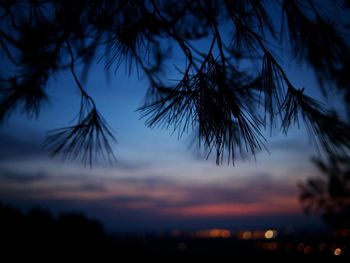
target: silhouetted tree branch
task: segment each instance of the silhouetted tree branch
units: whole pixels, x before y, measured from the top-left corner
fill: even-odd
[[[17,109],[31,116],[37,116],[43,103],[47,100],[46,85],[51,76],[69,70],[81,94],[81,105],[75,125],[53,131],[44,142],[52,149],[54,155],[62,153],[64,158],[77,159],[90,164],[101,156],[113,161],[114,157],[110,142],[114,137],[92,98],[84,89],[82,79],[86,78],[89,68],[95,60],[105,60],[106,70],[118,70],[123,63],[130,74],[134,71],[147,77],[150,87],[144,104],[139,110],[150,127],[162,126],[175,128],[180,137],[186,132],[195,132],[200,146],[204,146],[208,154],[215,153],[218,165],[226,158],[233,162],[239,154],[247,152],[253,154],[265,148],[266,140],[262,134],[267,127],[287,133],[290,127],[302,119],[317,147],[324,149],[326,153],[348,155],[350,147],[349,124],[345,122],[324,105],[307,95],[307,87],[295,87],[277,55],[283,50],[289,50],[299,63],[305,63],[314,70],[324,95],[337,91],[343,94],[345,101],[349,102],[350,94],[349,66],[350,58],[346,27],[341,23],[345,15],[341,12],[349,3],[344,1],[309,1],[287,0],[278,1],[236,0],[195,1],[129,0],[111,1],[55,0],[39,1],[0,1],[0,41],[1,55],[17,69],[15,75],[7,73],[1,81],[0,94],[0,121],[7,119],[13,110]],[[168,52],[172,48],[178,48],[186,62],[182,69],[177,67],[179,79],[174,86],[166,78],[165,63],[171,59]],[[339,16],[332,19],[325,16],[330,8],[338,8]],[[275,28],[278,21],[276,14],[280,14],[282,18],[280,31]],[[77,67],[83,67],[82,78],[77,73]],[[200,39],[207,44],[196,45]]]

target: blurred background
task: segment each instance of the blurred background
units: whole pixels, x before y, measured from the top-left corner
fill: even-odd
[[[240,257],[268,257],[272,258],[289,257],[312,259],[326,258],[346,262],[350,255],[350,157],[338,155],[327,156],[321,153],[309,136],[303,123],[299,123],[288,131],[288,136],[282,133],[279,127],[264,132],[267,150],[258,152],[253,156],[243,153],[232,163],[216,165],[215,158],[196,146],[196,136],[190,133],[181,136],[171,128],[147,128],[137,109],[143,105],[149,86],[149,80],[141,74],[130,74],[128,66],[122,66],[112,74],[106,73],[105,63],[101,59],[94,62],[86,76],[83,66],[76,66],[85,88],[116,135],[117,141],[111,145],[116,155],[117,162],[113,163],[101,160],[92,166],[87,166],[79,162],[53,158],[43,145],[42,140],[51,130],[73,124],[80,107],[81,93],[75,88],[74,77],[67,69],[48,78],[46,86],[48,101],[42,108],[42,113],[35,118],[30,118],[17,108],[0,128],[0,252],[14,260],[24,255],[43,260],[47,259],[46,251],[62,259],[72,255],[87,259],[95,255],[103,261],[146,259],[152,262],[202,260],[225,260]],[[346,106],[342,103],[342,94],[332,92],[326,97],[321,94],[317,77],[309,67],[287,63],[295,58],[282,50],[277,50],[278,57],[283,63],[284,69],[295,87],[307,87],[305,94],[321,101],[345,119]],[[17,73],[15,66],[8,59],[0,61],[2,78]],[[179,67],[186,65],[180,49],[174,48],[167,56]],[[168,78],[178,80],[181,75],[175,66],[164,66]],[[201,50],[206,50],[210,44],[206,39],[195,44]]]

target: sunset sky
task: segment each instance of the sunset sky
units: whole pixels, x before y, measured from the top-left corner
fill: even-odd
[[[98,107],[116,133],[118,143],[113,145],[118,161],[115,165],[100,163],[91,168],[76,162],[64,162],[58,159],[51,159],[40,144],[47,130],[65,126],[74,118],[79,106],[79,96],[71,76],[64,73],[51,81],[48,88],[50,100],[37,120],[31,120],[17,112],[3,126],[0,131],[0,200],[25,209],[36,205],[48,208],[55,212],[78,210],[102,221],[110,231],[157,231],[171,229],[194,229],[214,227],[223,227],[235,229],[248,228],[320,225],[321,221],[317,216],[303,215],[298,199],[298,182],[319,172],[309,160],[316,152],[310,143],[303,128],[292,129],[288,136],[266,134],[270,153],[262,152],[257,154],[256,159],[252,158],[237,160],[235,166],[229,165],[216,166],[213,157],[208,159],[196,149],[189,147],[191,143],[191,134],[186,135],[179,140],[172,130],[152,129],[146,128],[136,109],[141,105],[146,92],[147,84],[143,78],[129,77],[121,70],[107,81],[103,72],[103,65],[99,64],[94,67],[86,86],[91,95],[95,98]],[[289,72],[296,86],[316,86],[311,73],[306,70],[299,72],[290,67]],[[311,94],[318,95],[311,87]]]

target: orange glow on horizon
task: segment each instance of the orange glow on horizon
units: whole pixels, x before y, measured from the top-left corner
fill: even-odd
[[[177,216],[190,217],[222,217],[243,216],[264,215],[285,214],[289,214],[297,212],[300,212],[300,206],[295,198],[292,198],[282,204],[259,203],[247,204],[234,204],[226,203],[220,204],[197,205],[181,207],[171,208],[165,208],[160,211],[161,214]]]

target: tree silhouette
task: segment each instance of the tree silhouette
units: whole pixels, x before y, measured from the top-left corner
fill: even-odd
[[[32,208],[26,214],[20,210],[11,206],[0,203],[0,244],[2,248],[1,255],[3,257],[14,259],[20,258],[24,256],[28,258],[39,261],[46,261],[49,255],[55,255],[56,258],[63,259],[79,257],[81,259],[87,259],[92,257],[99,257],[108,263],[107,256],[109,239],[101,223],[93,219],[88,218],[84,215],[79,213],[63,213],[56,217],[49,211],[38,208]]]
[[[349,125],[345,123],[325,106],[308,96],[304,87],[296,87],[285,72],[282,61],[276,56],[286,50],[297,62],[306,64],[314,70],[324,95],[339,90],[349,102],[350,94],[349,68],[350,58],[346,32],[349,27],[340,23],[348,1],[308,1],[286,0],[279,1],[235,0],[194,1],[130,0],[93,0],[89,1],[79,0],[6,0],[0,2],[0,43],[2,56],[15,67],[16,73],[1,79],[0,100],[0,120],[6,120],[15,108],[32,117],[39,114],[41,106],[47,101],[46,84],[51,77],[63,71],[69,70],[81,95],[80,109],[74,125],[52,131],[45,140],[46,146],[52,149],[53,155],[60,154],[69,159],[79,159],[84,163],[90,164],[100,156],[113,161],[114,157],[110,142],[114,137],[109,126],[82,84],[93,62],[101,59],[105,61],[106,70],[116,70],[124,64],[130,73],[134,71],[147,77],[149,85],[145,103],[139,110],[149,127],[165,126],[174,128],[180,136],[188,132],[195,132],[198,143],[210,154],[214,152],[218,165],[226,158],[233,162],[238,154],[245,152],[253,154],[264,148],[266,140],[262,134],[265,129],[274,129],[286,133],[293,124],[303,121],[316,145],[331,153],[349,153],[350,143]],[[181,67],[177,66],[179,79],[174,85],[167,79],[164,65],[171,60],[170,51],[173,47],[181,51],[185,64]],[[332,20],[325,15],[332,9],[340,13]],[[196,44],[201,41],[209,44],[205,47]],[[77,68],[82,68],[83,73],[78,75]],[[280,13],[281,21],[276,18]]]
[[[317,176],[309,178],[299,186],[301,189],[300,200],[306,212],[315,212],[321,214],[327,224],[332,228],[337,230],[346,229],[350,229],[350,158],[342,156],[331,156],[327,162],[319,159],[314,159],[314,161],[322,173],[322,176]]]

